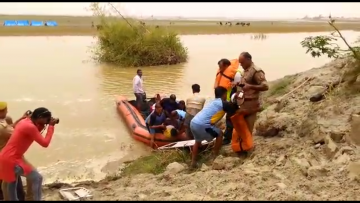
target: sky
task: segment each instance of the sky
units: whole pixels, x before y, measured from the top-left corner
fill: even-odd
[[[327,17],[330,13],[334,16],[338,17],[342,16],[349,17],[360,17],[360,3],[113,3],[117,8],[126,15],[142,17],[156,16],[165,17],[203,18],[210,17],[233,18],[270,19],[288,19],[301,18],[306,15],[311,16],[323,15]],[[89,7],[90,3],[82,2],[84,3],[0,3],[0,14],[22,14],[27,15],[31,14],[42,15],[91,15],[91,12],[85,9]]]

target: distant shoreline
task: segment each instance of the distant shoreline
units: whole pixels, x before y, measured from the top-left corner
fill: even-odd
[[[166,28],[176,32],[180,35],[196,35],[219,34],[248,34],[252,33],[257,34],[284,33],[299,33],[306,32],[310,33],[315,32],[321,32],[332,31],[332,28],[320,27],[275,27],[252,27],[243,28],[229,27],[223,28],[215,26],[170,26]],[[98,32],[96,28],[86,27],[70,27],[65,26],[53,27],[6,27],[0,26],[0,36],[96,36]],[[344,28],[340,30],[348,30],[359,31],[359,29]]]
[[[265,33],[288,33],[311,32],[320,32],[333,31],[331,27],[324,20],[323,22],[319,21],[309,22],[301,20],[297,21],[229,21],[218,21],[214,20],[208,21],[184,20],[141,20],[148,26],[153,27],[157,26],[166,28],[170,31],[176,32],[181,35],[221,34],[228,34]],[[0,15],[0,36],[93,36],[97,35],[97,31],[96,26],[98,22],[93,16],[52,16],[24,15]],[[58,25],[57,27],[33,27],[29,26],[23,27],[18,26],[10,27],[3,26],[4,21],[8,20],[51,21],[56,21]],[[338,22],[337,24],[339,29],[344,30],[349,30],[360,31],[360,22],[352,22]],[[226,22],[231,22],[233,26],[225,25]],[[242,26],[241,23],[250,23],[249,27],[246,25]],[[219,23],[222,22],[222,27]]]
[[[129,18],[146,21],[201,21],[211,22],[224,21],[238,21],[261,22],[303,22],[301,21],[308,22],[328,22],[328,17],[316,18],[307,17],[303,18],[256,18],[250,17],[234,18],[212,17],[180,17],[182,16],[174,17],[158,16],[154,17],[146,16],[148,17],[130,16],[125,17]],[[95,17],[91,15],[44,15],[30,14],[24,15],[4,14],[0,14],[0,19],[4,19],[6,18],[10,20],[14,20],[14,17],[18,18],[22,18],[22,20],[31,20],[26,17],[45,18],[84,18],[91,19],[95,20]],[[336,21],[343,22],[359,22],[360,18],[351,18],[337,17],[333,17]]]

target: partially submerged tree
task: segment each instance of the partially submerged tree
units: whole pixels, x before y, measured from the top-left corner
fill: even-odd
[[[115,10],[119,16],[114,17],[106,7],[101,7],[99,3],[92,3],[90,8],[95,16],[99,19],[100,24],[98,26],[98,41],[94,50],[94,59],[100,62],[109,63],[124,66],[150,66],[175,64],[187,61],[187,48],[183,46],[177,33],[170,32],[164,28],[158,27],[147,27],[143,24],[133,19],[126,18],[110,3],[111,10]]]
[[[357,78],[360,74],[360,46],[351,46],[350,44],[343,35],[340,30],[336,27],[336,23],[334,19],[333,20],[330,15],[328,23],[334,30],[330,35],[324,35],[312,37],[308,37],[304,39],[301,43],[302,47],[307,49],[306,53],[310,53],[314,57],[319,57],[325,55],[330,58],[335,58],[350,57],[354,59],[354,64],[353,68],[343,75],[348,78],[346,79],[350,84],[356,81]],[[343,41],[346,46],[346,49],[341,48],[337,42],[339,39]]]

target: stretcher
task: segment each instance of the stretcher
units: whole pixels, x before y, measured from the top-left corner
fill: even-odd
[[[70,188],[62,189],[59,191],[60,195],[64,200],[69,201],[82,201],[88,199],[92,197],[91,192],[87,189],[83,187],[73,187],[75,188]]]
[[[183,141],[175,142],[168,144],[158,148],[158,150],[165,150],[179,148],[183,148],[190,147],[194,145],[195,145],[195,140],[186,140],[188,141]],[[215,137],[214,140],[213,140],[209,142],[205,141],[206,140],[202,141],[201,145],[203,146],[210,145],[213,143],[214,143]]]

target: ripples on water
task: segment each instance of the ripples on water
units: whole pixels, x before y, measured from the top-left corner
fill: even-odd
[[[33,109],[40,106],[47,106],[61,121],[57,127],[51,146],[46,150],[34,144],[26,156],[36,165],[46,169],[47,179],[67,178],[71,175],[78,176],[82,173],[84,177],[90,178],[100,170],[107,162],[116,160],[128,154],[134,155],[146,153],[146,148],[140,143],[133,141],[125,127],[116,114],[114,103],[115,95],[125,95],[133,99],[132,86],[132,79],[136,72],[136,68],[125,68],[101,65],[90,62],[83,63],[89,59],[88,48],[94,40],[92,37],[0,37],[1,54],[0,66],[7,75],[0,82],[1,87],[9,87],[9,91],[3,90],[1,98],[9,102],[9,112],[15,119],[28,109]],[[301,33],[297,34],[268,34],[266,40],[251,40],[251,35],[213,35],[181,36],[182,40],[189,49],[189,63],[174,66],[148,67],[143,67],[145,90],[149,96],[159,92],[167,94],[175,93],[181,100],[191,94],[191,84],[196,83],[201,84],[201,92],[210,98],[213,94],[213,84],[218,62],[221,58],[235,58],[243,51],[249,51],[253,56],[254,61],[266,72],[267,79],[271,80],[301,71],[320,66],[327,62],[328,58],[319,58],[315,59],[305,54],[305,50],[301,48],[300,41],[310,35],[316,35],[319,33]],[[343,32],[350,41],[357,39],[357,34],[353,32]],[[125,145],[134,145],[132,152],[121,150],[120,146]],[[80,169],[77,171],[71,170],[71,168]]]

